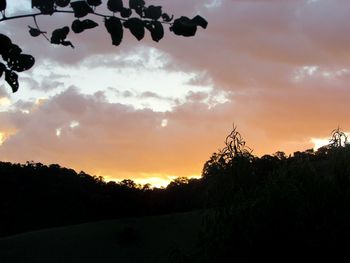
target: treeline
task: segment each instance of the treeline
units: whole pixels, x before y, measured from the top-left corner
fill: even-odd
[[[83,172],[77,173],[73,170],[61,167],[56,164],[47,166],[40,163],[27,162],[26,164],[14,164],[6,162],[0,162],[0,236],[5,236],[36,229],[73,224],[91,221],[109,219],[130,216],[153,215],[184,211],[188,211],[202,206],[201,202],[202,182],[196,179],[179,178],[170,183],[166,189],[151,188],[147,185],[141,186],[130,180],[124,180],[120,182],[105,182],[102,177],[91,176]]]

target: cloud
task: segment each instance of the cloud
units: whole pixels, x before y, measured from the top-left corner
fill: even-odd
[[[3,113],[2,117],[8,121],[0,130],[12,126],[17,132],[5,140],[0,148],[1,156],[7,160],[23,162],[31,160],[47,163],[53,163],[58,162],[63,165],[85,170],[94,173],[99,173],[121,179],[125,173],[145,174],[156,173],[179,175],[191,175],[199,173],[203,162],[207,158],[208,151],[203,151],[199,156],[197,150],[205,140],[209,140],[210,135],[201,131],[203,124],[198,125],[196,129],[187,125],[186,116],[181,116],[177,118],[175,113],[161,113],[148,110],[136,110],[129,106],[107,102],[102,94],[88,95],[83,95],[76,88],[72,87],[46,101],[28,114],[19,111]],[[168,125],[163,125],[166,118]],[[205,105],[198,105],[206,109]],[[187,162],[190,158],[194,162]],[[74,123],[79,125],[70,125]]]
[[[16,105],[17,111],[0,113],[0,132],[6,130],[17,131],[14,135],[7,137],[0,149],[1,154],[9,159],[25,161],[34,157],[41,161],[57,162],[80,169],[121,177],[127,174],[152,174],[185,175],[200,173],[201,166],[212,152],[223,146],[223,140],[234,122],[256,154],[271,153],[280,150],[291,152],[311,147],[310,138],[322,138],[339,125],[346,130],[350,130],[349,113],[350,94],[348,89],[350,64],[350,4],[348,0],[320,1],[298,0],[223,0],[219,1],[185,0],[167,1],[152,1],[152,4],[160,4],[176,16],[185,15],[191,17],[199,13],[210,22],[206,30],[200,29],[194,38],[178,37],[167,31],[165,38],[159,43],[152,42],[148,34],[143,41],[137,42],[127,31],[121,47],[113,47],[100,19],[100,27],[79,35],[70,34],[69,38],[76,44],[76,49],[53,46],[41,39],[33,39],[28,35],[27,24],[31,21],[15,21],[4,28],[4,32],[11,32],[16,44],[25,43],[25,51],[34,55],[41,66],[46,63],[54,69],[60,67],[71,69],[88,68],[115,69],[115,72],[130,68],[142,71],[148,68],[148,74],[158,73],[185,72],[194,73],[187,83],[194,86],[209,86],[211,91],[190,90],[177,97],[176,87],[152,90],[151,81],[141,86],[150,86],[149,90],[139,90],[130,83],[128,88],[116,81],[112,88],[102,87],[95,83],[96,89],[105,91],[87,95],[80,92],[86,87],[70,88],[48,99],[40,105]],[[33,84],[42,90],[61,85],[65,78],[47,75],[46,79],[34,70],[30,72]],[[144,103],[148,100],[167,101],[172,107],[160,112],[126,106],[130,99]],[[47,30],[68,24],[70,20],[64,14],[52,17],[40,17],[39,23]],[[106,93],[113,90],[120,99],[118,104],[110,102]],[[69,126],[73,120],[80,124],[73,129]],[[173,80],[169,76],[166,80],[170,85]],[[20,110],[31,110],[29,115]],[[56,129],[60,129],[60,136],[56,135]],[[167,124],[162,126],[163,120],[167,120]]]

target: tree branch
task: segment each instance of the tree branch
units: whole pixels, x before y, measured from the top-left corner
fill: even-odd
[[[10,20],[26,18],[31,18],[29,17],[35,18],[35,17],[43,15],[44,16],[48,16],[47,14],[43,14],[42,12],[36,12],[38,13],[26,14],[8,17],[4,16],[0,19],[0,23],[5,21]],[[52,15],[49,15],[51,16],[56,13],[63,13],[74,14],[74,12],[73,11],[65,10],[54,10]],[[113,17],[115,16],[113,15],[107,15],[95,12],[92,12],[91,15],[93,15],[106,18]],[[161,22],[162,24],[166,24],[171,25],[174,23],[162,21],[158,21]],[[117,17],[122,21],[127,21],[128,19]]]
[[[47,37],[45,33],[40,30],[39,26],[36,19],[36,16],[33,17],[33,18],[35,25],[39,31],[41,31],[41,36],[42,34],[44,38],[49,42],[51,42],[49,38]]]

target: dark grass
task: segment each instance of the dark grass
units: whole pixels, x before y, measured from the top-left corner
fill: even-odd
[[[201,223],[202,214],[198,212],[187,213],[158,216],[122,219],[92,223],[49,229],[12,236],[0,239],[0,263],[22,263],[29,262],[42,263],[80,262],[84,263],[135,262],[174,262],[179,254],[186,254],[193,250],[196,245],[199,230]]]

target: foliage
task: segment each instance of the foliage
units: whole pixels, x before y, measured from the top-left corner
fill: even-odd
[[[34,26],[28,26],[30,35],[34,37],[43,36],[52,44],[75,47],[67,38],[71,30],[77,34],[99,26],[98,22],[85,18],[88,16],[95,16],[104,18],[104,25],[112,40],[112,45],[118,46],[122,43],[125,28],[139,41],[143,39],[145,35],[145,31],[148,30],[153,41],[158,42],[164,37],[164,29],[163,25],[168,25],[170,30],[176,35],[190,37],[195,35],[198,27],[206,28],[208,24],[204,18],[198,15],[191,19],[185,16],[175,19],[167,13],[162,11],[162,6],[146,5],[145,0],[129,0],[127,6],[124,0],[109,0],[103,3],[101,0],[79,0],[75,1],[67,0],[32,0],[32,8],[38,12],[31,14],[27,14],[9,17],[6,16],[7,0],[0,0],[0,9],[2,16],[0,22],[9,20],[29,17],[33,18]],[[0,62],[0,78],[5,71],[5,80],[11,87],[13,92],[17,91],[19,86],[17,72],[28,70],[34,65],[34,59],[31,55],[21,54],[22,50],[16,45],[11,42],[10,38],[0,33],[0,54],[7,65]],[[48,37],[48,33],[40,28],[37,22],[37,17],[43,15],[49,15],[51,16],[57,13],[70,13],[76,18],[71,25],[56,29],[52,31],[51,37]],[[98,12],[98,9],[104,6],[112,14],[103,14]]]
[[[350,237],[350,145],[346,144],[346,134],[337,129],[332,132],[329,145],[321,148],[317,151],[309,150],[302,152],[297,152],[292,156],[286,157],[285,153],[279,152],[274,155],[265,155],[261,157],[246,157],[234,156],[232,160],[222,165],[211,163],[205,167],[203,173],[207,191],[208,200],[207,204],[213,209],[209,211],[204,225],[201,243],[201,248],[195,256],[206,254],[205,259],[199,262],[225,261],[225,258],[243,258],[247,259],[256,255],[260,257],[267,256],[291,255],[298,256],[304,255],[315,256],[330,255],[334,254],[339,255],[347,251],[348,241]],[[220,153],[216,153],[215,158],[220,159]]]

